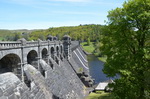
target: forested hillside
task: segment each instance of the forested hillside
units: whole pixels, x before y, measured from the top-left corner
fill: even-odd
[[[7,30],[0,30],[0,40],[4,40],[4,37],[5,39],[7,35],[11,35],[13,33],[11,31]]]
[[[21,38],[25,38],[27,40],[36,40],[40,39],[42,40],[46,40],[46,39],[48,35],[57,36],[60,41],[64,35],[70,35],[73,41],[74,40],[78,40],[87,41],[89,38],[91,42],[92,41],[100,40],[101,28],[104,26],[100,25],[90,24],[92,25],[82,25],[76,26],[60,27],[52,27],[48,29],[42,30],[43,29],[39,30],[10,30],[0,31],[0,37],[2,38],[1,40],[11,41],[15,41]]]
[[[44,40],[45,40],[48,35],[57,36],[59,40],[60,39],[61,40],[64,35],[70,35],[73,41],[74,40],[81,40],[83,41],[88,39],[88,37],[91,41],[98,40],[100,36],[101,31],[101,27],[103,26],[99,25],[79,25],[81,26],[76,26],[64,27],[50,28],[46,30],[34,31],[29,35],[30,39],[33,40],[37,40],[38,38]]]
[[[36,31],[34,30],[21,29],[19,30],[12,30],[0,29],[0,41],[15,41],[19,39],[20,38],[25,37],[25,35],[29,35],[32,31]]]

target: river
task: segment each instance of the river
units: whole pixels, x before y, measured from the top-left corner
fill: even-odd
[[[108,78],[110,77],[105,76],[107,75],[103,73],[102,68],[103,70],[104,63],[102,61],[98,60],[98,58],[93,55],[88,55],[88,62],[90,74],[91,75],[94,80],[95,78],[95,84],[99,84],[97,83],[102,82],[110,79]]]

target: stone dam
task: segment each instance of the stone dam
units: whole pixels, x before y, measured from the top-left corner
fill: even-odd
[[[40,41],[42,40],[34,41],[26,41],[25,39],[21,39],[15,42],[0,42],[0,99],[84,99],[84,97],[87,93],[85,88],[87,87],[91,87],[93,83],[93,81],[90,76],[89,73],[88,62],[86,58],[86,55],[82,49],[78,41],[71,41],[71,38],[68,36],[64,36],[62,41],[59,41],[53,38],[54,37],[49,37],[47,41]]]

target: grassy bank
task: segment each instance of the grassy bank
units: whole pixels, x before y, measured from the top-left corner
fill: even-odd
[[[100,93],[95,92],[97,93],[90,93],[88,97],[85,99],[113,99],[113,98],[112,94],[103,92],[102,90]]]
[[[88,42],[85,42],[81,43],[81,44],[85,52],[86,51],[88,53],[94,54],[97,58],[98,57],[99,60],[103,62],[106,62],[106,57],[104,56],[105,57],[100,57],[99,58],[98,53],[94,53],[95,48],[94,47],[94,43],[92,42],[91,41],[89,46],[87,43]]]
[[[99,60],[103,62],[106,62],[107,57],[105,56],[103,57],[98,57]]]
[[[91,53],[92,54],[95,48],[94,47],[93,43],[91,41],[89,46],[87,43],[88,42],[85,42],[81,43],[81,44],[85,52],[86,51],[87,53]]]
[[[2,37],[0,37],[0,41],[1,41],[5,38]]]

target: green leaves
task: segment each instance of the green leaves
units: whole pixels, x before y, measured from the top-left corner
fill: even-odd
[[[94,41],[100,38],[101,33],[100,28],[104,26],[99,25],[95,25],[91,24],[92,25],[86,25],[74,26],[62,27],[50,28],[46,30],[40,30],[34,31],[30,34],[30,38],[36,40],[39,38],[41,38],[45,39],[46,36],[49,35],[55,36],[59,36],[60,40],[61,40],[64,35],[70,35],[72,38],[72,40],[78,40],[87,41],[88,39],[88,38],[92,41]],[[43,35],[44,36],[43,38],[41,35]]]
[[[107,32],[104,28],[103,34],[103,38],[102,41],[103,45],[101,49],[102,49],[104,54],[107,55],[107,61],[106,63],[103,71],[109,76],[114,76],[118,74],[122,77],[121,78],[117,80],[114,86],[114,93],[118,98],[125,99],[135,99],[139,98],[140,99],[144,99],[144,92],[149,92],[149,88],[148,90],[147,87],[143,86],[143,82],[145,85],[149,85],[149,82],[147,82],[148,79],[146,78],[149,73],[144,71],[149,71],[150,69],[150,36],[147,35],[150,35],[150,0],[128,0],[130,1],[124,3],[122,8],[117,8],[111,11],[110,10],[108,16],[109,22],[108,20]],[[130,90],[132,91],[127,91]]]

